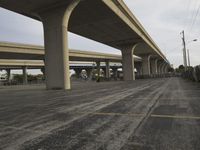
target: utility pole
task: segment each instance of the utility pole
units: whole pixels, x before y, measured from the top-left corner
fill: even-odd
[[[186,71],[187,66],[187,62],[186,49],[185,36],[184,30],[180,33],[182,34],[183,48],[183,60],[185,69]]]
[[[190,56],[189,49],[187,49],[188,57],[188,65],[190,68]]]

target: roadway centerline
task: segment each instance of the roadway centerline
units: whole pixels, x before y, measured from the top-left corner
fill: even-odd
[[[92,113],[94,112],[88,113],[81,112],[77,112],[75,113],[82,114],[92,115],[107,116],[122,116],[137,117],[142,117],[146,116],[146,114],[132,113],[110,113],[98,112]],[[149,115],[149,117],[156,118],[164,118],[179,119],[187,119],[196,120],[200,120],[200,116],[189,116],[173,115],[166,115],[156,114],[153,114]]]

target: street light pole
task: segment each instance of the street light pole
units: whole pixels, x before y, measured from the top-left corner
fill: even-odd
[[[182,34],[183,48],[183,60],[185,69],[186,71],[187,66],[187,62],[186,53],[186,49],[185,36],[184,30],[180,33]]]

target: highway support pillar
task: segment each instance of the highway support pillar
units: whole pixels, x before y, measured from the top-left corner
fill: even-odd
[[[157,62],[158,64],[158,59],[152,59],[150,65],[151,63],[151,68],[152,72],[150,72],[154,75],[156,75],[158,72],[157,67],[158,69],[158,65]]]
[[[162,61],[158,61],[158,73],[160,76],[162,71],[161,70],[162,65]]]
[[[100,61],[98,61],[96,62],[97,74],[97,78],[99,81],[100,77],[100,70],[101,72],[100,63],[101,65]]]
[[[142,64],[140,62],[136,62],[138,63],[135,63],[135,67],[137,71],[137,75],[141,75],[142,73]]]
[[[45,54],[45,58],[46,80],[46,88],[49,89],[71,89],[70,77],[69,58],[68,37],[68,26],[70,17],[72,12],[81,0],[74,0],[71,2],[66,2],[67,4],[55,7],[45,8],[44,11],[40,11],[39,15],[43,24],[44,30],[44,36]]]
[[[164,74],[166,74],[168,71],[167,72],[168,68],[168,64],[166,63],[164,64],[162,69]]]
[[[151,73],[150,66],[150,57],[152,56],[148,55],[144,55],[140,57],[142,57],[142,74],[146,76],[150,76],[150,71]]]
[[[133,52],[136,46],[137,45],[133,45],[129,46],[123,46],[125,47],[121,50],[122,54],[122,61],[123,73],[123,77],[125,81],[131,81],[135,80],[134,64],[134,61]]]
[[[92,72],[93,70],[89,68],[87,68],[85,69],[87,74],[87,78],[90,79],[91,77]]]
[[[167,73],[168,73],[169,65],[167,63],[164,69],[164,72]]]
[[[109,81],[110,75],[110,66],[109,61],[104,62],[106,63],[105,74],[106,79],[108,79]]]
[[[40,69],[43,74],[43,75],[45,79],[45,67],[43,67]]]
[[[164,61],[161,66],[161,74],[163,74],[164,76],[165,72],[165,67],[166,63]]]
[[[161,61],[159,61],[158,68],[159,76],[162,77],[163,77],[164,73],[164,69],[163,68],[165,64],[165,61],[163,60]]]
[[[11,69],[6,69],[7,77],[7,82],[10,82],[11,74]]]
[[[81,68],[78,68],[74,69],[77,79],[78,78],[80,78],[82,70]]]
[[[28,83],[27,74],[27,66],[23,66],[22,68],[23,74],[23,84],[27,84]]]
[[[114,81],[115,80],[117,80],[118,76],[118,68],[112,68],[113,72]]]

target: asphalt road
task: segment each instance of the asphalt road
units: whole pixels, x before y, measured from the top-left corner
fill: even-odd
[[[69,91],[48,91],[44,90],[44,86],[28,86],[0,87],[0,149],[11,150],[19,149],[22,150],[200,150],[200,84],[188,81],[178,78],[167,78],[165,79],[159,79],[139,80],[132,82],[106,82],[102,83],[86,82],[77,82],[73,83],[73,90]]]

